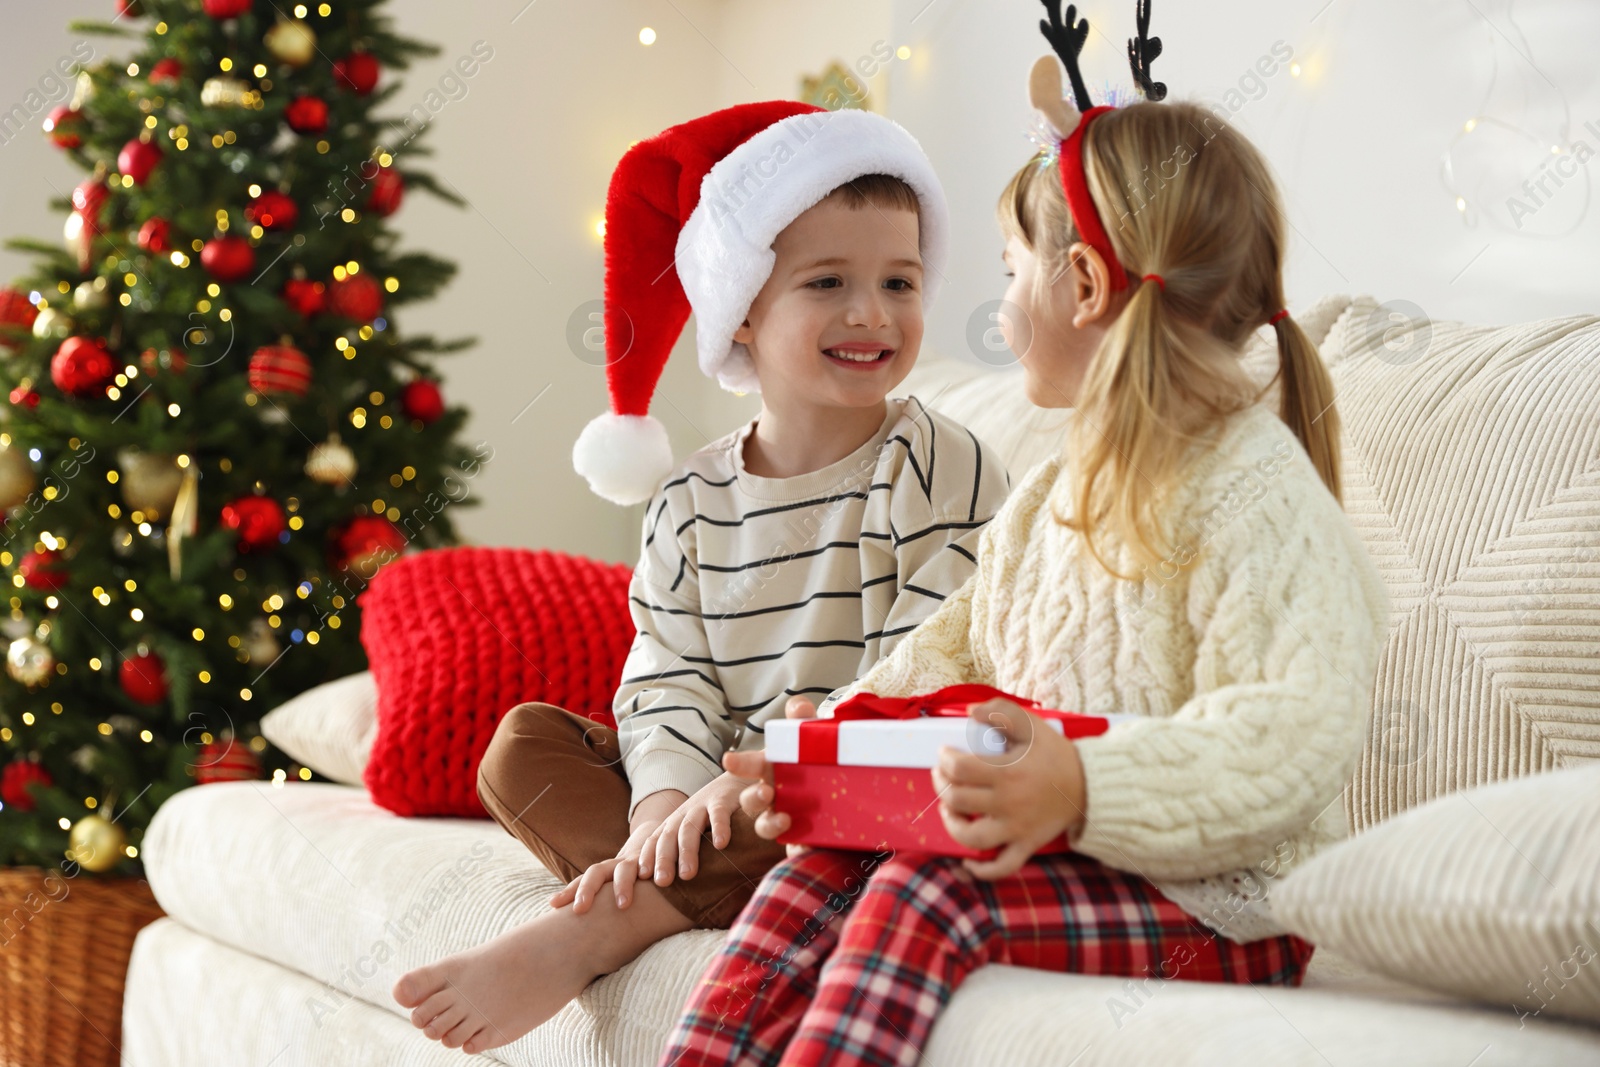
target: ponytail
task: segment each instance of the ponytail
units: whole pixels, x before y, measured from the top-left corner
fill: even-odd
[[[1334,385],[1317,348],[1293,319],[1284,314],[1275,323],[1282,386],[1279,416],[1300,441],[1330,493],[1342,504],[1341,452],[1340,441],[1341,423],[1334,401]]]
[[[1120,573],[1097,547],[1098,536],[1114,529],[1125,532],[1146,561],[1158,560],[1166,553],[1162,545],[1152,545],[1148,527],[1138,514],[1142,502],[1148,504],[1149,492],[1116,491],[1145,476],[1142,471],[1162,465],[1149,458],[1168,438],[1156,432],[1158,399],[1153,395],[1161,378],[1157,372],[1171,346],[1166,334],[1169,328],[1156,285],[1138,285],[1107,333],[1087,371],[1076,406],[1080,413],[1073,452],[1080,458],[1075,465],[1074,516],[1055,516],[1064,526],[1082,534],[1089,552],[1108,573],[1119,579],[1132,580],[1134,576]]]
[[[1054,516],[1065,526],[1083,534],[1089,553],[1111,576],[1132,581],[1138,576],[1120,573],[1096,546],[1096,538],[1109,533],[1127,545],[1135,566],[1154,567],[1176,550],[1163,506],[1191,445],[1205,440],[1223,418],[1247,405],[1252,388],[1228,350],[1208,331],[1194,325],[1187,277],[1149,273],[1135,286],[1123,310],[1111,324],[1091,361],[1075,405],[1081,414],[1074,424],[1074,517]],[[1219,373],[1218,367],[1232,368],[1232,373]]]

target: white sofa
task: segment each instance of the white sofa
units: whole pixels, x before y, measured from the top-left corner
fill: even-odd
[[[1374,695],[1374,731],[1344,798],[1356,834],[1402,811],[1456,791],[1600,759],[1600,318],[1565,319],[1500,330],[1456,324],[1396,325],[1371,298],[1328,297],[1299,316],[1335,375],[1345,427],[1345,504],[1395,595],[1395,615]],[[635,963],[599,981],[548,1024],[509,1046],[472,1057],[426,1040],[388,996],[393,981],[407,969],[481,942],[539,913],[558,882],[492,821],[400,818],[374,806],[359,785],[248,782],[207,785],[177,794],[157,815],[143,846],[149,880],[168,915],[139,934],[130,964],[124,1013],[124,1062],[135,1067],[370,1064],[650,1065],[721,934],[694,931],[658,944]],[[1486,1067],[1600,1065],[1600,1027],[1458,999],[1367,970],[1320,946],[1301,989],[1092,978],[992,965],[963,985],[934,1031],[923,1061],[941,1067],[971,1064],[1178,1067],[1244,1062],[1371,1067],[1388,1064]],[[1030,408],[1012,371],[996,371],[927,355],[905,387],[1003,450],[1014,477],[1054,445],[1060,413]],[[1253,369],[1270,375],[1276,359],[1265,332],[1249,353]]]

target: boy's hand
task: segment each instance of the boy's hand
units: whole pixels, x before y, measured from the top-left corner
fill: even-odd
[[[726,849],[731,837],[731,815],[738,803],[738,795],[750,783],[730,773],[724,773],[702,788],[666,817],[644,842],[639,857],[639,871],[647,877],[651,871],[657,886],[669,886],[675,876],[690,880],[697,873],[701,834],[709,826],[715,848]]]
[[[730,772],[746,779],[754,779],[740,794],[741,807],[754,821],[754,826],[758,835],[767,840],[775,839],[790,828],[790,818],[787,814],[770,810],[775,794],[772,769],[763,752],[752,750],[724,753],[723,765]],[[816,717],[816,709],[812,702],[801,696],[790,697],[785,708],[786,717],[792,719],[808,719]],[[806,845],[786,845],[787,854],[792,856],[805,851]]]
[[[1039,849],[1065,831],[1070,837],[1080,832],[1086,818],[1087,797],[1082,765],[1074,742],[1051,729],[1044,721],[1012,702],[999,698],[971,706],[968,717],[1004,733],[1010,742],[1005,754],[981,757],[944,746],[932,773],[934,787],[941,797],[940,814],[950,835],[959,843],[975,849],[1001,848],[993,860],[965,859],[964,864],[977,878],[994,879],[1011,875]]]
[[[608,881],[614,882],[616,906],[620,909],[627,907],[631,900],[633,885],[639,874],[641,849],[668,815],[689,799],[681,791],[669,789],[650,794],[635,807],[629,837],[615,857],[595,863],[551,898],[551,907],[560,908],[571,902],[575,914],[583,914],[590,909],[601,887]]]

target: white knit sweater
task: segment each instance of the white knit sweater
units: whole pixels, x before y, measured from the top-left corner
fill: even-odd
[[[1179,546],[1169,564],[1136,583],[1116,581],[1090,557],[1081,537],[1051,518],[1050,503],[1064,516],[1074,512],[1067,460],[1060,455],[1029,470],[979,539],[978,568],[969,582],[850,689],[910,696],[955,683],[979,682],[1062,709],[1138,715],[1101,736],[1077,741],[1087,785],[1087,825],[1072,843],[1077,851],[1152,880],[1172,901],[1227,937],[1244,942],[1283,932],[1272,920],[1266,887],[1275,878],[1349,831],[1340,796],[1363,746],[1377,661],[1387,630],[1391,602],[1372,560],[1298,441],[1274,413],[1259,405],[1235,415],[1185,475],[1162,521]],[[1107,535],[1097,545],[1125,574],[1135,569],[1125,547]]]

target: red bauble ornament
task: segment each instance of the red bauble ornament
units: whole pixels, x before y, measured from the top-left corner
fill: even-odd
[[[98,226],[99,215],[112,193],[103,181],[92,177],[83,181],[75,188],[71,199],[75,210],[85,216],[85,220]]]
[[[132,178],[135,184],[143,185],[161,159],[163,154],[160,148],[155,143],[135,138],[127,142],[120,151],[117,158],[119,171]]]
[[[438,385],[430,379],[418,378],[406,384],[401,391],[399,401],[402,412],[407,418],[429,424],[441,417],[445,409],[443,397]]]
[[[369,322],[383,311],[383,297],[381,287],[370,275],[359,273],[331,281],[328,286],[327,309],[330,313],[347,317],[362,322]]]
[[[116,372],[115,363],[102,340],[75,336],[68,338],[61,343],[51,362],[51,377],[56,386],[69,395],[85,397],[100,393],[113,378]]]
[[[0,773],[0,798],[8,808],[21,812],[29,812],[35,810],[36,804],[27,787],[36,783],[46,788],[54,784],[51,776],[43,766],[30,760],[18,759],[6,765]]]
[[[70,574],[61,564],[62,560],[58,552],[52,549],[35,550],[25,553],[16,570],[28,588],[49,592],[58,591],[68,583]]]
[[[157,254],[166,254],[172,250],[170,238],[170,223],[165,218],[151,217],[141,227],[137,236],[137,243],[142,250]]]
[[[255,268],[255,251],[246,239],[232,235],[225,235],[208,240],[202,248],[200,256],[202,266],[215,279],[222,282],[233,282],[246,278]]]
[[[144,652],[124,659],[119,668],[119,683],[126,696],[139,703],[147,705],[160,704],[168,693],[168,683],[163,659],[155,652]]]
[[[385,517],[374,515],[361,515],[350,520],[333,535],[332,554],[336,567],[348,567],[369,578],[382,565],[398,557],[409,543],[403,532]]]
[[[79,147],[82,143],[81,136],[84,116],[82,112],[65,103],[51,110],[43,124],[43,130],[57,147],[71,149]]]
[[[300,96],[291,101],[284,109],[284,119],[291,129],[300,134],[319,134],[326,131],[328,123],[328,105],[322,99],[312,96]]]
[[[282,295],[286,303],[299,314],[307,318],[323,312],[326,302],[326,287],[323,282],[302,278],[291,278],[285,284]]]
[[[276,500],[263,496],[251,496],[236,499],[222,508],[221,521],[223,526],[238,533],[238,549],[245,552],[268,549],[276,546],[285,527],[284,512]]]
[[[207,784],[216,782],[259,779],[261,773],[259,760],[246,744],[234,739],[223,740],[219,739],[204,745],[194,766],[196,783]]]
[[[14,405],[20,405],[32,409],[37,407],[41,397],[37,391],[17,386],[12,389],[9,395],[10,402]]]
[[[390,216],[400,207],[403,196],[404,182],[399,172],[389,168],[381,168],[373,179],[366,209],[380,216]]]
[[[38,313],[37,309],[25,293],[9,288],[0,288],[0,327],[12,327],[23,333],[30,332]],[[18,347],[20,340],[9,340],[0,335],[0,345],[13,348]]]
[[[250,200],[244,210],[245,216],[252,222],[268,230],[291,228],[298,219],[298,207],[289,196],[275,190],[265,190],[261,195]]]
[[[310,361],[302,351],[290,345],[270,345],[258,348],[249,360],[247,376],[250,387],[255,391],[266,394],[281,393],[303,396],[309,391],[312,371]]]
[[[378,60],[369,53],[361,52],[353,52],[333,62],[333,71],[336,83],[342,88],[352,91],[360,95],[367,95],[374,89],[379,77],[380,68]]]
[[[117,0],[117,7],[118,17],[141,17],[144,13],[142,0]]]
[[[159,60],[151,69],[148,76],[149,83],[153,86],[175,86],[179,84],[183,71],[183,66],[181,62],[174,58],[169,57]]]
[[[253,0],[203,0],[203,6],[205,13],[215,19],[224,19],[237,17],[251,10]]]

